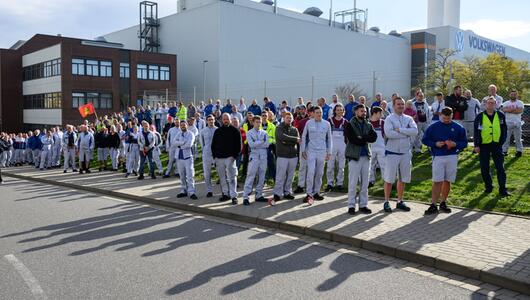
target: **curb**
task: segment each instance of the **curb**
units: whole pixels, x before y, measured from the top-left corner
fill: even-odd
[[[530,295],[530,284],[522,279],[506,276],[485,270],[480,264],[458,258],[451,259],[435,257],[407,250],[403,248],[390,246],[380,243],[343,235],[303,226],[254,217],[223,211],[215,210],[197,206],[161,200],[91,187],[39,178],[5,172],[2,172],[4,176],[15,178],[90,192],[150,204],[168,207],[183,211],[213,216],[246,223],[260,225],[274,229],[278,229],[339,243],[402,259],[427,266],[432,267],[458,275],[488,283],[525,294]]]

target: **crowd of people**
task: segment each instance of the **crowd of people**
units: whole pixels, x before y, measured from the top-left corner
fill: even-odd
[[[0,133],[0,167],[31,165],[41,170],[62,167],[64,172],[90,173],[92,161],[100,172],[107,170],[109,159],[112,171],[124,170],[125,177],[133,176],[143,181],[146,162],[150,178],[179,176],[182,188],[175,197],[197,199],[195,176],[195,160],[201,160],[206,188],[206,197],[213,197],[212,170],[217,170],[221,192],[219,201],[230,201],[234,205],[238,204],[237,182],[244,179],[242,204],[250,205],[250,195],[254,193],[254,201],[273,204],[283,199],[293,200],[295,194],[306,193],[303,202],[309,205],[324,199],[322,188],[327,192],[342,192],[347,184],[348,202],[348,214],[371,213],[368,203],[368,189],[375,184],[377,168],[384,182],[384,212],[392,212],[390,197],[394,184],[397,191],[396,210],[411,211],[403,198],[405,187],[411,180],[412,155],[426,146],[432,156],[432,203],[425,214],[451,211],[447,204],[451,184],[456,180],[458,155],[472,140],[479,159],[486,194],[494,191],[490,170],[490,159],[494,160],[500,196],[508,196],[504,161],[512,134],[515,138],[516,156],[522,156],[521,120],[524,104],[519,100],[517,91],[511,91],[509,100],[505,101],[497,93],[495,85],[491,85],[485,98],[481,102],[473,97],[472,92],[456,85],[451,95],[437,94],[432,104],[428,103],[422,90],[418,89],[413,99],[405,100],[395,92],[387,102],[379,92],[369,106],[364,95],[356,99],[352,94],[342,103],[336,94],[332,96],[329,103],[323,96],[314,103],[298,97],[296,107],[290,107],[285,100],[278,105],[266,96],[261,106],[255,99],[247,106],[243,98],[237,103],[210,100],[197,106],[174,102],[159,104],[154,107],[129,107],[123,112],[97,118],[92,122],[86,120],[78,126],[69,125],[15,134]],[[266,179],[274,180],[273,196],[267,199],[263,192]],[[165,170],[160,158],[163,151],[168,153],[168,160]],[[323,187],[323,178],[326,167],[327,186]],[[343,177],[348,163],[348,181]],[[298,181],[293,182],[298,168]]]

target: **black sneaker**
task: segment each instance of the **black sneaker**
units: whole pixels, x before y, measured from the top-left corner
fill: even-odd
[[[256,202],[268,202],[268,201],[265,197],[261,196],[261,197],[255,199]]]
[[[153,173],[151,176],[151,179],[156,179],[156,177]]]
[[[327,185],[326,189],[325,187],[325,192],[331,192],[333,190],[333,186],[329,185]],[[314,198],[318,200],[316,197]]]
[[[179,193],[178,195],[177,193],[177,198],[183,198],[187,197],[187,193]]]
[[[222,202],[230,200],[230,197],[226,195],[223,194],[219,199],[220,202]]]
[[[521,157],[522,156],[522,152],[518,151],[517,153],[516,151],[515,157]]]
[[[439,211],[445,213],[451,213],[451,209],[447,207],[447,205],[446,201],[442,201],[439,206]]]
[[[212,192],[208,192],[206,196],[208,198],[209,198],[213,197],[213,193]]]
[[[63,173],[67,173],[67,170],[64,170]]]
[[[304,192],[304,188],[299,186],[297,186],[297,187],[293,192],[296,194],[302,193]]]
[[[401,209],[399,210],[407,211],[407,212],[411,210],[410,207],[407,206],[404,201],[399,201],[396,205],[396,209]]]
[[[489,194],[492,193],[493,189],[494,188],[485,188],[484,192],[485,194]]]
[[[193,200],[197,200],[199,198],[194,194],[193,194],[189,197]]]
[[[138,176],[138,173],[135,171],[134,171],[132,173],[134,176]]]
[[[243,199],[243,205],[247,206],[251,204],[250,203],[248,199]]]
[[[238,202],[237,198],[232,198],[232,205],[237,205],[238,203]]]
[[[165,178],[170,178],[170,175],[165,174],[165,176],[164,174],[162,178],[167,179]]]
[[[392,210],[388,201],[385,201],[383,209],[385,213],[386,212],[388,213],[392,212]]]
[[[313,197],[314,199],[319,201],[324,200],[324,197],[317,193],[317,195],[316,193]]]
[[[84,172],[85,171],[81,170],[80,169],[79,174],[83,174]]]
[[[348,208],[348,214],[353,215],[354,215],[356,211],[355,212],[355,207],[352,207]]]
[[[429,215],[436,214],[439,212],[437,206],[435,204],[431,204],[427,210],[425,211],[425,215]]]
[[[366,214],[370,214],[372,213],[371,209],[370,209],[367,207],[363,207],[359,209],[359,212]]]
[[[295,198],[293,195],[289,194],[285,195],[284,194],[284,199],[290,200],[294,200]]]
[[[143,180],[144,178],[143,174],[142,176],[141,174],[140,177],[139,175],[137,179],[139,180]]]
[[[131,173],[126,173],[125,178],[128,178],[130,174]],[[82,174],[82,170],[80,173]]]
[[[374,182],[369,182],[368,188],[369,187],[370,188],[374,186]]]
[[[274,200],[276,201],[280,201],[281,199],[282,198],[278,195],[274,194],[273,197]]]
[[[73,169],[72,172],[78,172],[78,170],[77,169]]]
[[[502,197],[507,197],[512,196],[506,191],[501,191],[500,193],[499,191],[499,196]]]

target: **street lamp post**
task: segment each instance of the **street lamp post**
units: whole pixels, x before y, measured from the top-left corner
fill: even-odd
[[[206,102],[206,71],[205,67],[208,60],[203,60],[203,101]]]

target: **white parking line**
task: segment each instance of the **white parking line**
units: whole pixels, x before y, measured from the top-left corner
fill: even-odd
[[[26,283],[30,289],[35,299],[47,299],[46,295],[36,279],[28,268],[12,254],[8,254],[3,257],[9,262],[10,262]]]

